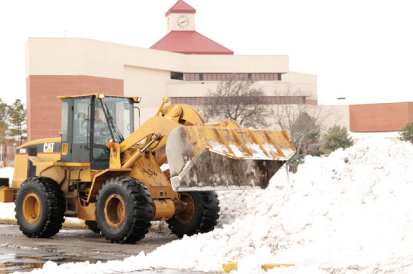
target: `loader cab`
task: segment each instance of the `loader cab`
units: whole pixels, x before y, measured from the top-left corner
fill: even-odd
[[[110,151],[105,144],[111,139],[115,142],[120,143],[134,131],[133,108],[134,99],[130,98],[115,96],[107,96],[103,94],[94,94],[74,97],[59,97],[62,101],[62,114],[61,143],[62,147],[61,158],[61,162],[75,162],[90,163],[91,169],[100,170],[109,168]]]

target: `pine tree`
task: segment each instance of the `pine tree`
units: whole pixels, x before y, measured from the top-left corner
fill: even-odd
[[[18,142],[20,146],[22,142],[22,141],[26,139],[26,132],[27,132],[25,128],[26,122],[26,111],[24,105],[22,104],[20,99],[16,99],[15,103],[12,105],[8,107],[8,113],[10,124],[10,131],[9,133],[10,137],[14,137]]]
[[[342,149],[349,147],[353,145],[353,141],[351,137],[349,137],[347,129],[345,127],[341,127],[337,125],[336,125],[328,129],[328,134],[325,134],[320,150],[325,154],[329,154],[339,148],[344,148]]]
[[[400,130],[399,133],[400,137],[399,138],[400,140],[409,142],[413,144],[413,122],[409,123],[407,123],[405,127]]]

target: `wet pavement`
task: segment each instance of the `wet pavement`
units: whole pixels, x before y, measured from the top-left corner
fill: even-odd
[[[82,262],[89,261],[90,263],[103,262],[110,260],[121,260],[128,257],[138,255],[142,250],[146,253],[150,253],[158,247],[177,239],[175,236],[168,233],[161,233],[155,230],[151,230],[144,239],[135,244],[112,244],[107,241],[100,235],[83,228],[63,228],[55,237],[48,239],[31,239],[24,236],[15,224],[0,224],[0,273],[12,273],[16,271],[28,271],[42,267],[45,262],[52,261],[58,264],[76,262]],[[149,274],[160,273],[166,273],[205,274],[205,272],[184,272],[176,270],[166,269],[159,270],[128,272],[129,273]]]
[[[28,271],[37,268],[41,268],[46,261],[51,261],[55,262],[59,264],[63,263],[76,262],[81,262],[88,261],[91,263],[95,263],[98,261],[106,261],[109,259],[98,258],[76,257],[72,258],[54,253],[50,252],[46,252],[29,250],[24,250],[4,248],[0,248],[0,273],[12,273],[16,271]]]

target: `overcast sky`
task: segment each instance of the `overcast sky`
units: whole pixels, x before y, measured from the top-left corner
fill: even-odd
[[[320,104],[339,104],[337,97],[345,97],[344,104],[375,103],[413,101],[413,14],[411,1],[351,0],[344,1],[324,0],[285,0],[281,1],[259,0],[250,1],[238,0],[186,0],[187,3],[196,9],[196,31],[234,51],[236,55],[289,55],[291,71],[318,75],[318,92]],[[159,0],[155,1],[129,0],[110,1],[82,0],[61,1],[57,0],[21,0],[5,1],[1,0],[0,5],[0,97],[9,104],[18,98],[26,102],[25,45],[28,37],[57,37],[84,38],[148,48],[166,34],[165,12],[175,4],[177,0]]]

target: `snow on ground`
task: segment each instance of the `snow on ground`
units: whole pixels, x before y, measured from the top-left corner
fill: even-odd
[[[361,133],[357,132],[348,132],[350,137],[356,142],[361,139],[372,138],[383,138],[394,141],[395,142],[399,142],[400,140],[400,135],[398,131],[395,131],[391,132],[365,132]]]
[[[87,263],[67,264],[59,266],[51,262],[46,263],[43,269],[33,271],[37,273],[117,273],[143,269],[168,268],[214,272],[222,272],[221,264],[231,261],[239,261],[238,273],[265,273],[260,268],[261,264],[273,263],[296,264],[292,267],[275,268],[267,273],[413,273],[413,198],[413,145],[404,142],[394,143],[387,139],[363,139],[352,147],[345,150],[340,149],[323,158],[308,156],[298,172],[288,179],[284,169],[277,173],[266,190],[219,192],[222,214],[219,222],[220,226],[210,233],[183,238],[160,247],[150,254],[142,254],[120,261],[113,261],[92,265]]]
[[[14,169],[15,168],[10,167],[6,167],[4,168],[0,168],[0,178],[9,178],[9,186],[11,185],[11,181],[13,177]]]
[[[0,219],[15,219],[15,214],[14,210],[15,206],[14,203],[0,203]]]

